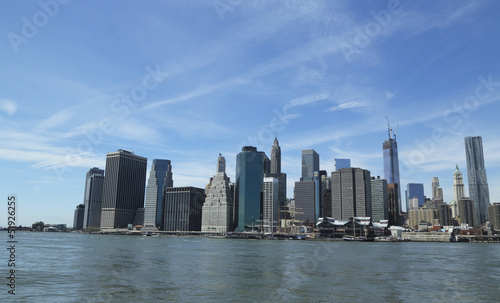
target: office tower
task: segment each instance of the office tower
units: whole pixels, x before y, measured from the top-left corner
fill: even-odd
[[[392,138],[392,129],[389,125],[388,132],[390,138],[383,143],[384,170],[384,178],[387,180],[388,184],[397,184],[397,186],[398,212],[401,211],[406,212],[408,208],[407,204],[401,202],[401,198],[400,187],[401,189],[400,180],[399,169],[398,150],[397,146],[396,137]]]
[[[264,177],[272,177],[278,179],[279,193],[279,198],[280,208],[285,206],[286,202],[286,191],[287,175],[281,172],[281,149],[278,142],[277,138],[275,138],[271,151],[271,168],[270,173],[265,173]]]
[[[395,225],[400,225],[399,218],[400,220],[399,200],[398,196],[400,191],[399,192],[399,187],[397,183],[392,183],[387,185],[388,191],[388,206],[389,220],[389,224],[390,226]]]
[[[265,153],[257,151],[255,147],[249,146],[245,146],[237,156],[236,161],[236,171],[235,194],[237,207],[234,216],[236,221],[235,224],[237,226],[236,231],[252,230],[256,225],[256,221],[261,219],[261,190],[264,174],[264,169]]]
[[[319,171],[315,171],[313,175],[314,189],[315,190],[314,197],[314,211],[315,209],[314,216],[314,222],[317,223],[320,216],[322,200],[321,189],[321,176]],[[323,172],[326,176],[326,171],[322,171]]]
[[[447,226],[451,225],[450,223],[451,215],[451,211],[449,205],[444,203],[440,203],[442,204],[437,204],[438,216],[439,220],[439,224],[442,226]]]
[[[206,191],[205,203],[203,204],[202,213],[202,231],[206,231],[225,232],[232,231],[233,207],[233,188],[231,185],[230,180],[225,171],[225,159],[220,153],[218,159],[217,171],[216,175],[212,178],[209,188]]]
[[[84,221],[85,205],[83,204],[78,204],[74,212],[74,216],[73,229],[78,230],[80,230],[84,228],[83,225]]]
[[[489,220],[492,225],[493,225],[493,229],[496,231],[500,231],[500,203],[494,203],[488,207]]]
[[[433,177],[431,184],[432,192],[432,200],[435,201],[442,201],[442,197],[440,197],[439,192],[439,181],[438,177]]]
[[[295,208],[296,211],[299,215],[295,217],[302,222],[312,224],[316,223],[315,193],[315,182],[311,180],[312,181],[303,181],[295,182],[294,192]]]
[[[86,174],[85,190],[84,195],[84,207],[85,205],[83,224],[83,229],[92,228],[100,228],[101,213],[102,201],[104,178],[104,170],[95,167],[88,170]]]
[[[302,150],[302,176],[300,180],[301,181],[313,181],[315,171],[319,171],[319,155],[312,149],[305,149],[307,150]]]
[[[267,157],[268,156],[264,154],[263,168],[263,172],[266,174],[270,174],[271,172],[271,160]]]
[[[483,153],[482,138],[479,136],[475,137],[466,137],[465,142],[466,156],[470,198],[472,199],[474,206],[475,218],[475,222],[477,225],[481,225],[488,221],[488,215],[487,208],[490,204],[489,191]]]
[[[388,220],[388,202],[387,181],[384,179],[382,179],[378,176],[377,178],[373,177],[371,179],[371,191],[372,213],[372,221],[376,222],[380,222],[382,220]]]
[[[271,173],[273,174],[277,174],[281,173],[281,149],[278,142],[276,136],[271,150]]]
[[[370,171],[358,168],[345,168],[332,172],[332,214],[334,219],[347,220],[353,217],[372,217],[371,184]]]
[[[454,191],[454,201],[458,201],[464,197],[465,197],[465,193],[463,179],[462,174],[459,169],[457,164],[456,169],[453,175],[454,179],[453,187]]]
[[[407,186],[406,193],[406,197],[407,205],[410,205],[409,200],[413,198],[418,198],[418,206],[422,206],[425,202],[426,198],[424,194],[424,185],[420,183],[408,183]]]
[[[418,229],[419,223],[429,223],[433,226],[440,224],[439,217],[439,211],[436,209],[428,209],[420,208],[422,209],[414,210],[409,210],[408,213],[408,224],[410,228]]]
[[[188,186],[184,187],[164,187],[165,215],[164,230],[169,231],[201,231],[202,219],[202,208],[205,201],[205,189]]]
[[[172,172],[171,161],[163,159],[154,159],[152,164],[149,178],[147,183],[146,192],[144,222],[144,227],[155,227],[161,230],[162,228],[163,215],[164,211],[163,198],[163,186],[173,187]]]
[[[475,218],[475,213],[474,204],[472,200],[470,198],[466,197],[461,197],[463,198],[458,201],[459,215],[461,225],[462,224],[467,224],[472,227],[476,225]]]
[[[103,192],[101,219],[101,229],[127,228],[129,224],[133,224],[138,209],[144,206],[145,187],[147,163],[147,158],[136,155],[132,152],[120,149],[119,151],[113,152],[107,154]]]
[[[331,183],[331,179],[330,177],[326,175],[326,171],[322,171],[320,172],[325,172],[325,175],[321,174],[321,203],[320,216],[324,218],[327,217],[332,217],[332,201],[331,190],[332,186]]]
[[[266,177],[263,179],[262,204],[262,218],[261,223],[262,231],[266,233],[270,233],[275,232],[278,225],[280,207],[278,198],[279,194],[279,186],[278,179],[270,177]]]
[[[336,171],[341,169],[344,168],[350,168],[351,166],[351,159],[334,159],[335,163],[335,169]]]

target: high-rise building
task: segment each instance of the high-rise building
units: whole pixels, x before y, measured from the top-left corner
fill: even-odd
[[[173,187],[171,160],[161,159],[154,159],[151,168],[150,174],[146,188],[145,210],[144,219],[144,227],[155,227],[161,230],[162,228],[164,208],[163,201],[163,187]]]
[[[399,200],[398,196],[400,191],[399,192],[399,187],[397,183],[392,183],[387,185],[388,191],[388,205],[389,221],[389,225],[400,225],[400,217]]]
[[[438,216],[439,220],[439,224],[442,226],[449,226],[451,222],[451,211],[449,205],[445,203],[440,203],[442,204],[437,204]]]
[[[208,231],[225,232],[232,231],[233,205],[234,187],[231,185],[230,180],[225,171],[225,159],[220,153],[218,159],[217,171],[216,175],[212,178],[210,185],[206,191],[205,203],[203,204],[202,215],[202,231]]]
[[[408,183],[407,186],[406,193],[406,197],[407,205],[410,205],[409,200],[413,198],[418,198],[418,206],[422,206],[425,202],[426,198],[424,194],[424,185],[421,183]]]
[[[486,171],[484,163],[484,159],[482,141],[481,137],[479,136],[475,137],[465,137],[465,146],[469,189],[469,194],[474,204],[475,222],[477,225],[481,225],[488,221],[488,213],[487,209],[490,204],[489,189],[488,187]]]
[[[278,198],[279,194],[279,183],[278,179],[270,177],[265,177],[263,181],[262,200],[262,219],[261,221],[262,231],[266,233],[270,233],[275,232],[278,225],[280,207]]]
[[[236,180],[235,184],[236,210],[234,215],[236,222],[236,231],[252,230],[256,225],[257,220],[261,220],[261,191],[264,174],[264,167],[265,153],[257,151],[256,147],[249,146],[245,146],[237,156],[236,161]]]
[[[382,179],[378,176],[377,178],[373,177],[371,179],[371,191],[372,213],[372,221],[376,222],[380,222],[382,220],[388,220],[388,202],[387,181],[384,179]]]
[[[279,195],[278,199],[280,204],[280,208],[285,206],[286,202],[286,191],[287,175],[281,172],[281,149],[278,142],[277,138],[275,138],[271,151],[271,166],[270,173],[265,173],[265,177],[270,177],[278,179]]]
[[[351,159],[335,159],[335,169],[336,171],[341,169],[344,168],[350,168],[351,166]]]
[[[344,168],[337,171],[332,172],[332,214],[334,219],[341,220],[348,220],[353,217],[372,217],[371,184],[370,171],[359,168]]]
[[[85,205],[83,204],[78,204],[74,212],[74,216],[73,229],[78,230],[84,229],[83,228],[84,219]]]
[[[389,139],[384,142],[383,145],[384,169],[384,178],[387,180],[388,184],[397,184],[397,191],[398,207],[399,211],[407,212],[409,206],[405,203],[401,203],[401,195],[400,191],[401,189],[399,169],[398,149],[397,144],[396,138],[395,134],[393,139],[392,136],[392,129],[389,127],[388,129]]]
[[[473,201],[470,198],[466,197],[462,197],[458,202],[460,224],[467,224],[470,226],[475,226],[475,218]]]
[[[454,181],[453,185],[454,193],[454,201],[458,201],[464,197],[465,197],[465,191],[464,186],[462,173],[460,171],[458,167],[458,165],[456,165],[456,169],[454,172],[453,176]]]
[[[319,171],[320,166],[319,163],[319,156],[317,152],[312,149],[305,149],[307,150],[302,150],[302,176],[300,180],[303,181],[313,181],[314,179],[314,173],[315,171]]]
[[[271,173],[273,174],[277,174],[281,173],[281,149],[278,142],[276,136],[271,150]]]
[[[84,208],[83,229],[92,228],[100,228],[102,201],[104,178],[104,170],[95,167],[88,170],[86,174],[85,190],[84,195]]]
[[[439,184],[439,180],[438,177],[433,177],[431,184],[432,192],[432,200],[435,201],[443,201],[442,192],[441,190],[441,196],[440,193],[439,188],[440,188]]]
[[[320,216],[324,218],[325,217],[332,217],[332,199],[331,192],[332,186],[331,181],[331,177],[321,174],[321,203]]]
[[[315,182],[311,180],[312,181],[303,181],[295,182],[294,192],[295,208],[296,212],[300,215],[296,218],[303,222],[311,224],[316,224],[315,192]]]
[[[101,218],[101,229],[127,228],[129,224],[133,224],[138,209],[144,207],[145,186],[147,163],[147,158],[135,155],[134,153],[120,149],[119,151],[113,152],[107,154],[103,192]]]
[[[169,231],[201,231],[202,219],[202,209],[205,199],[205,189],[188,186],[186,187],[168,187],[164,188],[165,212],[165,217],[164,230]]]
[[[414,198],[410,198],[409,201],[408,206],[409,204],[409,210],[418,210],[419,208],[419,199],[416,197],[412,197]]]
[[[500,231],[500,203],[493,203],[492,205],[488,206],[489,220],[492,225],[493,225],[493,229],[496,231]]]

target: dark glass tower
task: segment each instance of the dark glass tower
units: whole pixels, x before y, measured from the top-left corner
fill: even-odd
[[[255,147],[249,146],[245,146],[237,156],[236,163],[236,184],[237,214],[235,214],[237,221],[237,226],[236,231],[240,231],[251,230],[256,224],[257,220],[261,220],[261,190],[263,182],[265,153],[257,151]]]
[[[424,184],[420,183],[409,183],[408,185],[407,183],[406,196],[406,204],[409,205],[409,200],[415,197],[419,198],[418,199],[418,207],[422,206],[425,202],[426,196],[425,198],[424,191]]]
[[[191,187],[165,187],[164,191],[165,209],[165,217],[164,230],[169,231],[201,231],[202,221],[202,208],[205,201],[205,190],[201,188]]]
[[[84,206],[83,229],[91,227],[96,228],[100,228],[101,213],[102,201],[104,178],[104,170],[95,167],[87,170],[86,178],[84,198]]]
[[[489,190],[488,186],[483,152],[482,139],[479,135],[476,137],[465,137],[465,144],[467,167],[469,190],[469,194],[474,206],[475,223],[479,225],[485,223],[488,219],[488,206],[490,205]]]
[[[301,181],[314,181],[314,172],[320,171],[319,170],[319,156],[317,152],[316,152],[312,149],[305,149],[307,150],[302,150],[302,176]]]
[[[151,170],[146,189],[145,211],[144,226],[147,227],[156,227],[162,230],[164,209],[163,200],[163,186],[173,187],[171,160],[161,159],[154,159],[152,165]]]
[[[132,152],[121,150],[107,154],[103,194],[101,218],[101,229],[127,228],[129,224],[133,224],[136,213],[139,208],[143,208],[144,202],[145,187],[147,163],[147,158],[138,156]]]
[[[401,203],[400,184],[399,165],[398,154],[398,150],[397,146],[396,137],[392,138],[392,130],[389,126],[389,139],[384,142],[383,145],[384,169],[384,179],[386,179],[388,184],[397,184],[397,189],[398,207],[399,211],[407,212],[409,206]]]

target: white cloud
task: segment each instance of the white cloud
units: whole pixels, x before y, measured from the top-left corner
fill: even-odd
[[[311,95],[301,97],[290,101],[285,105],[283,109],[286,110],[293,107],[305,105],[319,101],[325,100],[329,98],[329,94],[327,93],[321,93],[317,94]]]
[[[17,103],[13,101],[6,99],[0,99],[0,110],[5,111],[9,117],[13,115],[17,110]]]
[[[60,112],[55,114],[44,120],[39,124],[39,128],[42,130],[47,130],[53,128],[62,124],[72,119],[73,118],[75,113],[74,110],[68,108]]]
[[[327,109],[327,111],[336,111],[353,109],[366,107],[366,104],[364,103],[353,101],[351,102],[343,103],[339,105]]]

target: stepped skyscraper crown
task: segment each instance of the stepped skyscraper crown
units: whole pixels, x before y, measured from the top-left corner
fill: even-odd
[[[271,150],[271,173],[273,174],[277,174],[281,173],[281,150],[277,139],[276,136]]]

